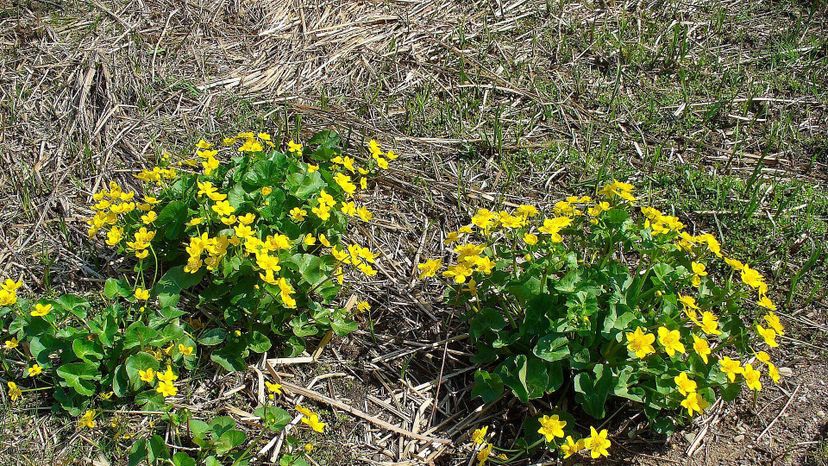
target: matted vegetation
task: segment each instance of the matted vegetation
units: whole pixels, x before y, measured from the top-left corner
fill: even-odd
[[[555,399],[538,398],[525,405],[506,397],[491,406],[472,396],[474,347],[463,314],[442,302],[443,285],[418,280],[417,264],[446,252],[444,233],[468,224],[478,209],[507,210],[529,203],[546,211],[572,193],[593,195],[613,178],[634,182],[640,202],[677,217],[691,234],[713,233],[725,250],[762,271],[786,329],[774,361],[783,376],[778,385],[765,384],[755,397],[744,391],[734,405],[717,402],[669,437],[654,434],[642,413],[626,402],[609,402],[604,422],[577,411],[567,427],[586,436],[591,425],[607,432],[612,444],[608,461],[648,463],[825,462],[825,298],[827,218],[828,25],[823,2],[554,2],[518,0],[509,2],[40,2],[18,2],[0,13],[2,56],[0,71],[0,196],[0,276],[23,280],[20,296],[97,295],[108,280],[132,277],[134,262],[86,236],[93,195],[115,181],[127,191],[139,187],[131,175],[156,163],[164,152],[189,152],[201,138],[218,144],[226,133],[267,132],[280,152],[324,128],[338,131],[346,154],[360,154],[374,137],[401,156],[356,199],[376,215],[370,223],[354,222],[351,237],[378,254],[375,276],[345,284],[342,305],[368,299],[371,308],[353,317],[359,328],[344,337],[309,336],[305,354],[289,355],[296,346],[277,341],[260,356],[246,359],[249,369],[231,374],[200,358],[169,400],[179,414],[173,417],[131,405],[97,406],[95,428],[78,427],[78,418],[54,411],[50,390],[31,392],[12,404],[4,391],[0,463],[125,463],[134,438],[148,439],[149,451],[256,455],[258,461],[309,457],[319,464],[368,464],[376,462],[467,464],[478,454],[470,433],[486,425],[491,443],[514,450],[524,422],[551,413]],[[322,434],[295,425],[313,416],[295,415],[284,427],[281,413],[254,410],[269,405],[269,393],[283,409],[307,404],[326,426]],[[549,461],[559,453],[534,450],[532,461]],[[281,395],[268,391],[271,380],[282,380]]]

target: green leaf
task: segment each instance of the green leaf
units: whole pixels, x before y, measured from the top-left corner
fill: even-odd
[[[198,446],[205,447],[207,444],[207,435],[211,428],[209,424],[203,421],[196,419],[191,418],[188,423],[193,440]]]
[[[540,338],[533,350],[533,354],[546,361],[553,362],[567,358],[569,356],[568,337],[557,334],[549,334]]]
[[[75,390],[79,394],[86,396],[92,396],[95,392],[95,385],[92,381],[100,379],[99,369],[96,364],[85,362],[74,362],[61,365],[57,370],[57,374],[64,380],[67,385]]]
[[[323,130],[314,134],[307,142],[308,145],[313,145],[330,148],[337,148],[341,146],[341,139],[339,135],[334,131],[330,130]]]
[[[134,390],[138,390],[144,383],[140,378],[139,370],[143,370],[152,369],[156,371],[159,369],[159,363],[153,356],[148,353],[143,352],[139,352],[128,357],[125,364],[126,373],[133,389]]]
[[[298,337],[302,337],[311,336],[317,334],[319,330],[316,326],[310,324],[308,320],[308,316],[305,314],[299,314],[293,318],[290,322],[291,327],[294,334]]]
[[[505,386],[509,387],[512,391],[521,401],[525,403],[529,400],[539,398],[544,394],[548,385],[549,379],[545,366],[542,360],[535,358],[529,358],[525,355],[520,355],[509,357],[498,367],[497,372],[500,376]]]
[[[187,213],[187,205],[181,200],[173,200],[161,209],[155,222],[155,226],[158,231],[163,232],[164,237],[168,240],[172,241],[178,239],[184,231],[186,225]]]
[[[246,349],[243,354],[237,344],[231,344],[211,353],[210,357],[213,362],[230,372],[241,371],[245,369],[246,367],[244,360],[247,354]]]
[[[292,419],[291,415],[285,410],[275,406],[270,405],[257,408],[254,410],[254,414],[261,419],[264,425],[271,430],[275,432],[281,431]]]
[[[253,163],[248,169],[242,179],[242,185],[247,192],[253,192],[264,186],[277,185],[283,181],[285,176],[285,170],[287,159],[283,158],[278,158],[275,160],[259,160]]]
[[[154,289],[159,299],[159,304],[163,307],[172,307],[176,306],[180,298],[180,292],[185,289],[192,287],[200,283],[205,273],[205,268],[193,274],[185,272],[183,266],[178,266],[170,269],[161,277],[155,286]]]
[[[146,440],[142,439],[138,439],[132,446],[129,451],[128,458],[128,466],[137,466],[141,464],[147,457],[147,449]]]
[[[61,295],[57,300],[57,303],[63,308],[71,313],[80,319],[85,320],[87,317],[87,311],[91,306],[87,300],[72,294]]]
[[[86,362],[95,363],[101,361],[104,356],[102,346],[96,341],[91,341],[85,338],[78,338],[73,341],[72,346],[73,351],[78,358]]]
[[[472,390],[472,397],[480,397],[485,404],[491,404],[502,396],[504,391],[504,385],[500,377],[496,374],[481,370],[475,372],[474,378],[475,380]]]
[[[328,184],[322,178],[320,172],[317,171],[312,173],[294,173],[289,175],[286,180],[286,187],[291,195],[301,200],[305,200],[318,192]]]
[[[104,287],[104,294],[107,298],[112,299],[119,297],[129,297],[133,295],[133,291],[130,285],[125,280],[121,280],[110,278],[106,280]]]
[[[345,336],[357,330],[358,324],[356,321],[348,319],[342,316],[335,316],[331,323],[331,327],[334,332],[339,336]]]
[[[164,343],[164,340],[158,331],[145,325],[140,321],[135,321],[125,330],[124,339],[124,348],[129,349],[135,347],[139,347],[158,346]]]
[[[115,370],[113,374],[112,388],[115,395],[119,398],[124,398],[129,392],[130,387],[128,375],[124,365],[118,365]]]
[[[295,264],[297,269],[300,273],[304,281],[311,285],[311,287],[315,287],[328,278],[328,271],[325,266],[325,262],[318,256],[311,254],[295,254],[290,259],[290,263]]]
[[[249,338],[248,348],[252,351],[256,353],[263,353],[267,351],[271,348],[272,344],[269,338],[260,332],[258,331],[253,331]]]
[[[175,466],[196,466],[196,461],[184,452],[178,452],[172,457],[172,461]]]
[[[161,460],[168,459],[170,456],[169,450],[161,436],[156,434],[149,439],[147,460],[150,464],[154,464]]]
[[[574,379],[574,386],[576,394],[576,399],[581,405],[585,412],[596,419],[602,419],[605,415],[605,403],[611,388],[614,386],[614,379],[611,371],[601,364],[596,364],[592,373],[582,372],[576,375]]]
[[[208,346],[213,346],[217,345],[221,343],[225,340],[226,336],[226,331],[221,328],[213,328],[205,330],[199,337],[197,342],[201,345]]]

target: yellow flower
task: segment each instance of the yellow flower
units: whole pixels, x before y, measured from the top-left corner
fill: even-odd
[[[357,215],[357,209],[354,202],[347,202],[343,201],[342,203],[341,201],[341,211],[345,214],[352,217]]]
[[[693,416],[694,412],[702,413],[704,409],[708,407],[708,402],[699,394],[695,392],[690,392],[686,394],[686,398],[681,402],[681,406],[687,409],[689,416]]]
[[[277,234],[273,235],[268,235],[266,239],[266,247],[271,251],[276,251],[288,249],[291,247],[291,242],[289,237],[285,235],[281,234]]]
[[[253,229],[249,226],[244,224],[240,224],[234,227],[234,232],[237,237],[244,239],[253,236]]]
[[[273,190],[273,188],[269,186],[266,186],[261,188],[261,193],[263,196],[267,196],[271,194]]]
[[[265,380],[265,384],[267,389],[269,393],[281,395],[282,393],[282,385],[278,383],[274,383],[266,381]]]
[[[238,217],[238,221],[242,224],[244,225],[248,225],[252,224],[255,220],[256,216],[252,213],[248,213]]]
[[[532,205],[523,204],[518,206],[515,212],[519,215],[528,218],[532,218],[538,215],[539,213],[538,209]]]
[[[538,239],[537,235],[531,233],[527,233],[523,235],[523,241],[527,244],[531,246],[537,244],[538,240]]]
[[[421,279],[426,278],[433,277],[442,266],[442,259],[427,259],[424,263],[418,264],[419,276]]]
[[[779,383],[781,377],[777,367],[773,364],[769,362],[767,363],[768,369],[768,374],[771,378],[772,380],[775,384]]]
[[[201,163],[203,169],[203,173],[208,176],[219,167],[220,163],[215,157],[209,156],[205,161]]]
[[[485,440],[488,432],[488,426],[484,426],[473,431],[471,435],[471,439],[474,444],[478,445],[482,444]]]
[[[134,292],[134,295],[137,300],[145,301],[149,299],[150,295],[150,294],[149,290],[139,287],[137,287]]]
[[[768,312],[764,317],[764,319],[770,328],[774,331],[779,335],[784,335],[784,327],[781,323],[777,315],[773,312]]]
[[[307,164],[307,169],[308,173],[313,173],[319,170],[319,165],[317,164]]]
[[[123,238],[123,230],[119,227],[115,226],[110,229],[107,233],[107,237],[106,244],[110,246],[115,246],[120,243]]]
[[[8,390],[8,394],[12,401],[16,401],[22,396],[22,392],[15,382],[11,381],[7,382]]]
[[[319,219],[323,221],[327,221],[330,217],[330,208],[325,205],[320,204],[315,207],[311,208],[311,210]]]
[[[497,214],[487,209],[480,209],[472,216],[472,223],[478,227],[484,230],[488,230],[495,225],[498,218]]]
[[[299,222],[303,221],[307,215],[307,211],[298,207],[294,207],[294,208],[290,210],[289,214],[292,220]]]
[[[318,237],[318,239],[321,244],[326,247],[330,247],[332,246],[330,242],[325,235],[325,234],[320,233]]]
[[[194,347],[181,344],[178,344],[178,348],[179,352],[180,353],[184,356],[187,357],[192,355],[194,351]]]
[[[611,445],[611,442],[607,439],[608,431],[605,429],[601,430],[599,434],[594,427],[590,427],[591,435],[583,440],[585,448],[590,450],[592,459],[600,458],[598,457],[603,456],[608,457],[608,449]]]
[[[760,324],[756,325],[757,332],[764,340],[766,344],[772,348],[779,347],[778,342],[776,342],[776,338],[777,334],[773,329],[769,328],[765,328]]]
[[[567,436],[564,443],[560,446],[561,451],[564,455],[564,459],[568,458],[575,454],[584,449],[584,440],[582,439],[575,441],[572,436]]]
[[[298,156],[302,154],[303,149],[303,145],[301,144],[296,143],[291,139],[288,143],[288,152],[292,153]]]
[[[204,219],[200,217],[195,217],[186,223],[187,226],[196,226],[202,224]]]
[[[158,372],[156,377],[162,382],[170,383],[170,384],[174,381],[178,379],[178,376],[173,373],[171,368],[168,364],[167,369],[164,373]]]
[[[562,229],[570,225],[572,221],[572,219],[568,217],[556,217],[544,219],[543,225],[539,229],[540,232],[551,236],[552,243],[558,243],[563,241],[563,239],[559,233]]]
[[[306,454],[308,454],[312,452],[314,448],[314,446],[312,443],[308,442],[303,447],[304,450]]]
[[[173,384],[172,382],[159,381],[155,391],[165,397],[171,397],[176,395],[178,390]]]
[[[741,278],[744,283],[755,289],[760,287],[764,282],[762,275],[756,270],[751,268],[745,264],[741,272]]]
[[[17,348],[19,343],[18,339],[16,337],[12,337],[11,339],[5,341],[4,344],[4,348],[8,350]]]
[[[317,241],[317,239],[313,234],[309,233],[304,236],[303,240],[303,244],[307,247],[315,245]]]
[[[95,410],[87,410],[81,417],[78,421],[79,428],[87,428],[91,429],[96,427],[95,414]]]
[[[694,342],[693,347],[694,351],[699,355],[705,364],[709,363],[708,362],[708,356],[712,353],[708,343],[706,339],[698,337],[694,333],[693,338]]]
[[[221,216],[227,216],[235,212],[235,208],[230,205],[228,201],[224,200],[225,201],[220,201],[216,202],[216,204],[212,206],[212,210]]]
[[[144,224],[150,224],[154,222],[158,217],[156,212],[154,211],[150,211],[145,214],[141,216],[141,219]]]
[[[352,196],[356,189],[356,185],[351,181],[351,177],[349,175],[342,173],[337,173],[333,179],[337,184],[348,196]]]
[[[739,271],[740,271],[744,268],[744,264],[740,261],[734,258],[729,258],[725,257],[724,259],[725,263],[733,269]]]
[[[373,219],[373,215],[365,206],[357,208],[357,213],[359,217],[362,221],[367,222],[371,221]]]
[[[773,301],[771,300],[766,296],[761,296],[757,303],[759,306],[767,309],[771,311],[775,311],[777,308]]]
[[[197,149],[211,149],[214,145],[208,142],[203,139],[200,139],[196,145]]]
[[[563,428],[567,425],[566,421],[560,420],[558,415],[551,415],[553,416],[544,415],[539,420],[541,426],[537,432],[545,437],[546,442],[550,442],[557,437],[564,438]]]
[[[670,330],[665,327],[658,327],[658,341],[664,348],[670,358],[677,352],[683,354],[685,353],[685,348],[680,339],[680,332],[677,330]]]
[[[678,376],[674,377],[674,381],[677,387],[680,394],[685,396],[691,393],[696,391],[697,387],[697,383],[689,378],[686,372],[681,372]]]
[[[637,199],[632,194],[634,187],[630,184],[613,180],[614,181],[604,186],[599,190],[599,194],[605,197],[611,197],[615,196],[627,201],[632,202]]]
[[[453,278],[456,284],[460,284],[466,282],[467,277],[471,276],[473,271],[470,267],[463,263],[459,263],[448,267],[442,274],[445,278]]]
[[[277,285],[280,289],[280,297],[285,307],[290,308],[295,308],[297,303],[295,299],[291,296],[295,293],[295,291],[291,284],[284,277],[280,277],[277,282]]]
[[[152,368],[148,368],[145,370],[139,370],[139,378],[143,381],[149,383],[150,383],[155,379],[156,373]]]
[[[45,316],[50,313],[53,308],[51,304],[45,304],[37,303],[34,310],[30,312],[31,316],[36,317],[41,317]]]
[[[743,375],[745,379],[746,386],[750,389],[756,391],[760,391],[762,387],[760,380],[761,373],[757,370],[755,370],[751,364],[748,363],[744,365],[743,371]]]
[[[628,350],[634,353],[639,358],[643,358],[650,354],[655,353],[655,350],[653,346],[655,339],[655,335],[645,332],[641,327],[637,327],[635,331],[631,333],[627,331],[626,336],[628,342],[627,346]]]
[[[319,433],[323,433],[326,425],[325,423],[320,421],[319,416],[311,410],[300,405],[296,405],[295,409],[303,415],[301,422],[309,426],[313,430]]]
[[[149,251],[145,249],[143,250],[139,250],[135,252],[135,255],[137,259],[142,260],[148,257]]]
[[[32,366],[27,369],[28,375],[30,377],[34,377],[42,373],[42,368],[43,367],[38,364],[33,364]]]
[[[361,312],[365,312],[370,310],[371,306],[369,302],[367,301],[360,301],[356,306],[358,311]]]
[[[592,206],[587,209],[587,213],[592,217],[597,217],[602,213],[606,211],[610,210],[610,206],[608,202],[604,201],[601,201]]]
[[[727,375],[728,378],[731,383],[734,382],[737,374],[743,374],[744,371],[741,365],[740,361],[731,359],[730,357],[724,357],[719,360],[719,365],[722,372]]]
[[[491,443],[487,444],[477,453],[476,458],[478,461],[478,466],[484,466],[488,459],[491,454],[493,447]]]
[[[699,325],[705,334],[721,335],[721,331],[718,328],[718,319],[716,315],[709,311],[704,311],[702,314],[702,319],[700,325]]]

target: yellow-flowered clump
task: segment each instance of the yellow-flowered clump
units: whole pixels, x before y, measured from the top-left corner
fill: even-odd
[[[445,255],[423,259],[416,267],[422,280],[444,280],[448,303],[464,309],[470,322],[469,337],[480,352],[479,361],[485,361],[475,376],[475,392],[493,398],[508,391],[524,402],[564,388],[573,391],[582,411],[596,418],[604,417],[607,400],[615,396],[648,405],[651,419],[664,409],[680,414],[678,421],[703,413],[724,389],[732,393],[737,383],[758,391],[764,376],[777,383],[781,375],[767,351],[778,346],[785,329],[761,272],[726,254],[720,240],[710,233],[688,231],[680,213],[668,213],[639,203],[633,184],[615,180],[595,190],[595,196],[566,196],[543,208],[527,204],[503,209],[481,208],[472,212],[467,223],[444,233]],[[608,431],[592,429],[589,437],[579,438],[557,414],[539,417],[537,431],[548,446],[568,457],[585,451],[595,459],[608,454]],[[741,362],[755,350],[759,363]]]

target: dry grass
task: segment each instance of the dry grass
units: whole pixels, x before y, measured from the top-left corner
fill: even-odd
[[[328,343],[314,362],[259,361],[245,374],[221,375],[211,371],[194,373],[180,405],[199,416],[224,412],[245,423],[263,462],[295,447],[285,439],[264,437],[248,414],[263,396],[260,374],[271,370],[316,393],[319,406],[329,410],[332,434],[318,443],[320,464],[471,464],[465,433],[483,422],[502,426],[502,441],[512,438],[517,420],[534,413],[514,403],[486,410],[468,396],[472,370],[459,317],[439,305],[439,291],[417,283],[414,272],[418,259],[440,253],[440,232],[460,224],[467,206],[527,201],[543,204],[569,190],[586,191],[613,169],[651,187],[650,197],[660,200],[671,188],[653,181],[672,166],[688,164],[708,173],[748,178],[755,173],[774,182],[799,180],[822,191],[828,178],[828,75],[825,15],[810,18],[797,46],[774,43],[807,7],[758,1],[755,11],[739,2],[549,2],[533,0],[491,1],[239,1],[198,0],[16,1],[0,12],[0,274],[23,278],[30,290],[96,290],[103,279],[125,270],[86,238],[83,220],[89,195],[110,178],[129,183],[131,170],[151,164],[163,149],[184,148],[198,139],[251,128],[272,131],[285,139],[326,127],[338,127],[355,151],[370,136],[388,142],[405,158],[382,178],[374,197],[379,220],[358,232],[373,249],[385,251],[378,277],[349,291],[369,297],[375,309],[355,335]],[[810,443],[791,449],[772,440],[790,437],[792,429],[824,436],[825,416],[796,424],[776,421],[761,443],[753,439],[779,412],[798,383],[817,409],[825,409],[825,353],[817,349],[826,330],[824,291],[813,299],[795,303],[789,314],[803,326],[796,352],[785,361],[802,374],[751,407],[749,402],[727,408],[691,427],[687,433],[707,432],[694,462],[737,461],[721,452],[753,445],[767,450],[741,460],[769,461],[781,453],[800,459]],[[131,441],[76,432],[71,420],[42,411],[46,398],[6,411],[0,438],[0,462],[7,464],[84,464],[100,454],[114,463]],[[690,441],[678,435],[667,443],[638,433],[628,441],[618,438],[620,461],[683,463]],[[609,424],[615,435],[636,433],[644,424],[622,406]],[[152,415],[123,413],[128,430],[145,433],[155,429]],[[824,232],[812,231],[792,244],[799,249],[825,242]],[[805,261],[795,251],[776,266],[781,277]],[[715,212],[699,213],[698,224],[720,224]],[[687,51],[669,48],[676,35],[685,34]],[[748,427],[719,421],[740,412]],[[361,413],[331,407],[324,397],[336,399]],[[716,28],[720,10],[732,27]],[[770,199],[761,199],[762,211],[771,215]],[[382,422],[393,424],[407,433],[391,432]],[[734,434],[723,426],[746,429],[747,434]],[[692,77],[681,84],[682,68]]]

